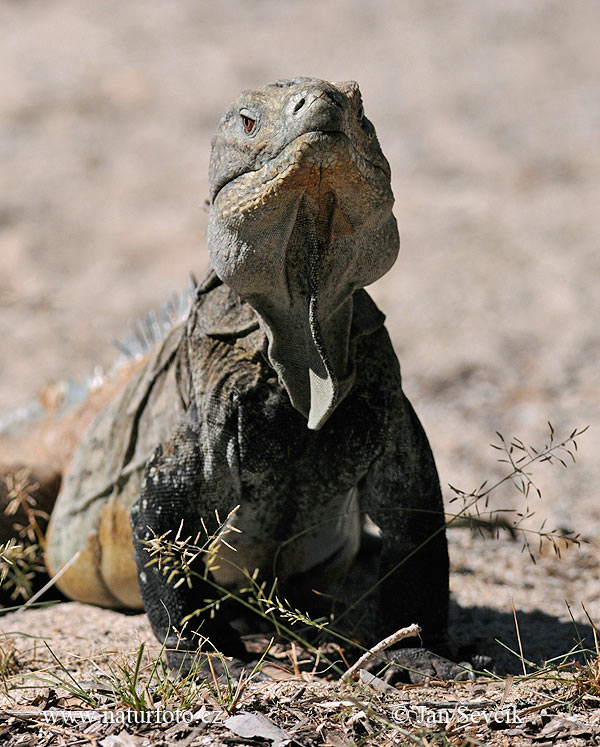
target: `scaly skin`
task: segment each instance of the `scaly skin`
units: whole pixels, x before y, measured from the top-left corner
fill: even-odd
[[[59,413],[65,393],[63,385],[49,385],[37,398],[45,414],[43,419],[24,428],[19,435],[0,435],[0,542],[5,542],[15,535],[15,525],[25,526],[30,521],[21,507],[16,514],[8,515],[4,513],[9,497],[8,485],[18,484],[33,501],[35,509],[49,515],[53,510],[63,476],[69,469],[75,452],[87,430],[97,416],[124,387],[129,380],[144,363],[143,359],[124,364],[118,371],[104,380],[101,385],[90,392],[84,402],[68,408],[67,413]],[[43,514],[38,513],[35,520],[42,531],[46,531],[47,521]]]
[[[442,503],[434,461],[422,427],[402,391],[399,366],[378,309],[363,288],[385,273],[396,259],[399,244],[388,168],[371,123],[364,117],[358,85],[299,78],[243,93],[225,113],[213,140],[210,174],[209,248],[214,271],[198,289],[188,320],[173,331],[147,364],[100,415],[79,445],[52,516],[48,542],[48,567],[54,574],[78,552],[82,555],[58,583],[70,597],[99,604],[145,607],[157,637],[176,643],[171,629],[215,594],[211,584],[199,577],[175,588],[155,565],[148,566],[147,540],[169,531],[195,536],[204,522],[215,531],[214,509],[224,516],[235,506],[241,506],[231,521],[240,532],[226,536],[234,551],[218,543],[220,563],[211,580],[236,591],[256,568],[266,583],[277,577],[279,594],[312,614],[331,613],[366,643],[373,643],[403,625],[418,621],[426,641],[439,644],[446,634],[448,595],[448,563]],[[350,583],[358,577],[363,519],[367,513],[381,528],[381,544],[366,564],[377,582],[366,597]],[[243,653],[239,638],[229,623],[236,609],[193,623],[227,653]],[[195,649],[198,640],[186,634],[177,641],[182,653]],[[195,569],[203,575],[203,560],[197,559]]]

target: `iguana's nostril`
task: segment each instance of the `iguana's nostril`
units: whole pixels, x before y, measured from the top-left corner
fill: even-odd
[[[337,109],[341,111],[343,110],[343,100],[342,96],[338,93],[333,91],[327,91],[323,94],[322,98],[326,99],[329,103]]]
[[[301,97],[296,103],[296,104],[293,111],[295,115],[306,103],[304,97]]]

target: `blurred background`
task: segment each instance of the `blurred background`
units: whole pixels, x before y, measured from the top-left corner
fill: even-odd
[[[403,370],[405,386],[429,434],[446,494],[448,481],[467,491],[503,472],[488,444],[498,431],[538,445],[546,439],[548,419],[562,436],[578,426],[593,426],[581,440],[579,465],[568,470],[537,470],[544,497],[529,507],[559,526],[598,536],[600,467],[600,254],[598,250],[600,193],[600,3],[583,0],[376,1],[348,0],[223,0],[219,2],[137,0],[82,3],[77,0],[5,0],[0,7],[0,412],[30,400],[50,381],[88,376],[96,365],[109,366],[115,354],[110,341],[123,336],[133,321],[186,285],[190,270],[200,277],[207,266],[205,201],[210,139],[223,110],[240,90],[294,75],[359,81],[365,104],[391,166],[402,248],[396,267],[371,290],[385,314]]]

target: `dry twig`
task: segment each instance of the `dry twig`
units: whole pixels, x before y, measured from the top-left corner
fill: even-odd
[[[412,624],[404,628],[400,629],[391,635],[381,641],[370,649],[362,656],[342,675],[341,680],[346,680],[353,676],[356,672],[374,658],[387,649],[404,638],[416,636],[421,633],[421,627],[417,624]]]

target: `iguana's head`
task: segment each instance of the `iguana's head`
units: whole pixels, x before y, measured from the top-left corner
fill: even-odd
[[[350,340],[354,291],[375,281],[392,266],[400,246],[396,223],[392,214],[393,196],[390,184],[390,168],[381,151],[372,123],[365,117],[359,88],[355,82],[335,83],[309,78],[294,78],[242,93],[224,114],[213,140],[209,175],[210,183],[209,253],[217,275],[253,306],[268,340],[268,356],[295,407],[308,418],[308,428],[319,429],[353,384],[354,372]]]

